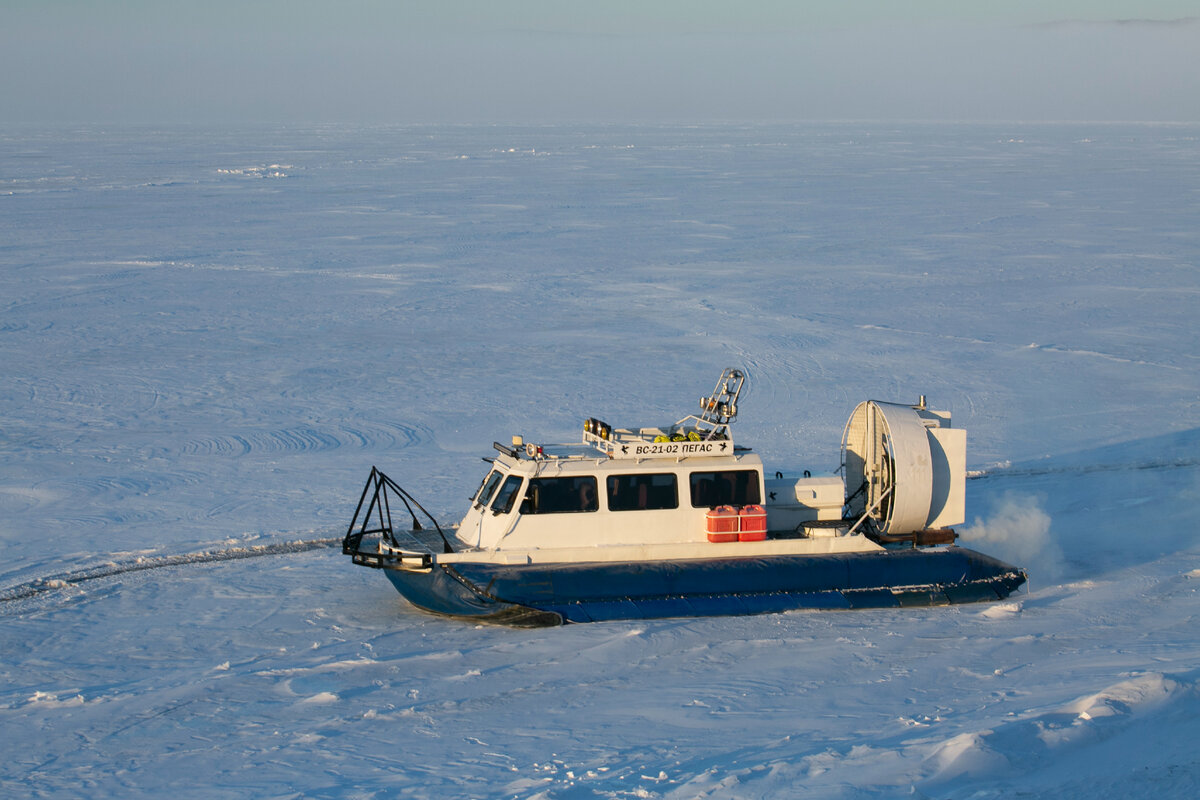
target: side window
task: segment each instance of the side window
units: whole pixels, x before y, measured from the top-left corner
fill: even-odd
[[[522,476],[514,474],[508,476],[501,487],[490,507],[495,513],[507,513],[511,511],[518,491],[523,481]]]
[[[729,470],[716,472],[697,472],[690,475],[691,503],[693,507],[713,507],[723,505],[741,506],[760,503],[759,474],[756,470]]]
[[[563,478],[541,478],[531,479],[528,491],[521,507],[521,514],[573,513],[598,511],[597,480],[592,476],[576,476]]]
[[[611,511],[651,510],[656,509],[673,509],[678,507],[677,481],[675,474],[648,474],[614,475],[607,478],[606,483],[608,506]]]
[[[474,500],[477,503],[486,505],[488,500],[492,495],[503,476],[501,472],[493,470],[485,478]]]

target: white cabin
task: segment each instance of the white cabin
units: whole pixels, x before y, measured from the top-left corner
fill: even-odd
[[[760,456],[735,445],[726,428],[720,438],[702,439],[694,429],[611,429],[599,422],[595,432],[585,429],[584,443],[534,446],[515,436],[512,449],[497,445],[501,453],[492,463],[457,530],[458,540],[469,549],[515,551],[705,544],[707,555],[713,555],[707,536],[709,511],[718,507],[763,506],[769,530],[795,534],[803,522],[841,520],[844,496],[840,477],[765,479]]]

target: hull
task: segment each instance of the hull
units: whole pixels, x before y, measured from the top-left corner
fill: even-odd
[[[390,581],[411,604],[434,613],[489,622],[528,626],[626,619],[757,614],[803,609],[852,609],[942,605],[1004,599],[1026,581],[1026,573],[1001,561],[965,548],[950,547],[820,555],[786,555],[692,560],[601,563],[501,564],[482,562],[434,563],[425,569],[383,568]]]

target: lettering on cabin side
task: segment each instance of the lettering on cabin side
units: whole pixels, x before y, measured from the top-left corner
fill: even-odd
[[[704,453],[712,453],[717,445],[711,442],[666,442],[664,443],[651,443],[635,445],[634,449],[634,456],[669,455],[690,455]]]

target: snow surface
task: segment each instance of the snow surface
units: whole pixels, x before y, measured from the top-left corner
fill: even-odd
[[[832,797],[1194,797],[1200,794],[1200,635],[1200,377],[1200,127],[1183,125],[829,125],[637,127],[632,126],[0,130],[0,662],[0,793],[6,796],[685,798]],[[832,469],[843,423],[858,400],[928,401],[969,431],[968,542],[1029,569],[1030,589],[995,605],[592,624],[535,631],[476,626],[415,613],[377,572],[354,567],[336,548],[371,464],[380,466],[447,522],[460,515],[494,439],[573,440],[583,417],[650,425],[682,417],[728,364],[749,371],[737,436],[781,468]]]

